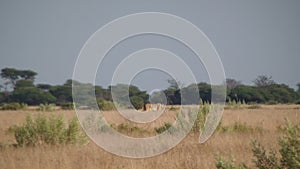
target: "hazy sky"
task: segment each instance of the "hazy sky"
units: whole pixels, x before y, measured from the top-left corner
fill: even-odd
[[[0,68],[11,67],[22,69],[30,69],[39,73],[36,82],[41,83],[62,84],[67,79],[71,78],[75,62],[80,50],[88,38],[96,31],[107,23],[122,16],[139,12],[162,12],[176,15],[185,18],[200,28],[211,40],[219,54],[224,66],[226,76],[239,80],[246,84],[250,84],[259,74],[271,75],[276,82],[285,83],[293,87],[300,81],[299,75],[300,71],[300,0],[289,0],[285,1],[279,0],[236,0],[182,1],[169,0],[159,1],[154,0],[118,1],[67,1],[63,0],[55,1],[25,0],[27,1],[0,0]],[[97,82],[103,85],[107,85],[114,69],[114,65],[118,64],[122,59],[134,51],[149,47],[157,47],[171,51],[181,56],[184,60],[188,55],[192,55],[190,51],[177,42],[164,37],[151,35],[142,37],[134,37],[116,46],[107,56],[105,61],[98,71]],[[149,90],[165,86],[165,80],[168,76],[158,71],[143,72],[132,81],[142,86],[140,88]],[[190,59],[186,59],[197,75],[197,81],[207,81],[207,75],[199,63]],[[154,75],[159,77],[154,80]]]

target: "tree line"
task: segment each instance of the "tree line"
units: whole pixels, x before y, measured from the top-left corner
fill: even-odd
[[[72,83],[82,84],[80,82],[69,79],[63,85],[37,84],[34,83],[36,77],[38,73],[31,70],[20,70],[12,68],[3,68],[0,75],[4,81],[4,85],[0,85],[0,104],[14,102],[25,103],[29,105],[38,105],[42,103],[52,103],[59,105],[69,104],[73,102],[72,93]],[[254,81],[254,85],[246,85],[234,79],[226,79],[227,91],[226,101],[239,101],[247,103],[260,103],[264,104],[287,103],[300,103],[300,83],[297,85],[298,89],[296,91],[285,84],[279,84],[272,80],[272,77],[262,75],[257,77]],[[110,103],[113,101],[111,93],[112,88],[119,93],[123,93],[122,97],[125,97],[126,93],[132,104],[135,108],[139,109],[143,107],[143,105],[149,102],[149,94],[145,91],[141,91],[137,86],[129,85],[120,84],[113,86],[108,86],[108,88],[104,88],[101,86],[92,86],[95,90],[95,95],[100,106],[104,104]],[[200,97],[204,102],[211,102],[211,85],[207,83],[192,84],[181,89],[180,90],[179,84],[181,83],[174,80],[169,80],[169,87],[166,89],[152,94],[150,98],[152,98],[151,102],[161,102],[158,97],[155,101],[155,95],[164,94],[166,98],[166,103],[170,105],[177,105],[182,103],[181,97],[181,93],[188,90],[193,87],[197,87],[199,91]],[[192,102],[190,104],[198,104]]]

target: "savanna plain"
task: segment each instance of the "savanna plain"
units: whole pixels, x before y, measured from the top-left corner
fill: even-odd
[[[281,128],[283,128],[287,119],[294,124],[300,124],[300,105],[249,105],[237,108],[231,107],[225,107],[221,123],[219,127],[208,141],[202,144],[198,143],[199,132],[192,132],[178,145],[167,152],[154,157],[142,159],[133,159],[117,156],[105,151],[90,140],[87,144],[59,144],[55,145],[47,144],[20,147],[16,146],[16,141],[13,133],[8,131],[11,126],[23,124],[27,115],[31,115],[35,117],[39,114],[53,115],[56,116],[61,115],[65,121],[72,119],[76,115],[74,110],[56,110],[52,112],[42,112],[31,109],[11,111],[5,110],[0,111],[0,141],[1,145],[0,150],[0,169],[38,169],[42,168],[47,169],[56,169],[60,168],[65,169],[112,169],[139,169],[144,168],[148,169],[157,168],[172,169],[176,168],[183,169],[209,169],[216,168],[216,157],[220,154],[226,158],[234,159],[238,163],[243,162],[249,166],[253,166],[252,160],[251,141],[256,140],[259,142],[267,149],[277,150],[280,148],[278,144],[278,138],[282,136]],[[145,137],[157,134],[157,129],[167,123],[172,123],[176,118],[176,109],[169,108],[158,119],[148,124],[131,124],[124,119],[115,111],[105,111],[104,115],[109,123],[122,133],[132,136],[141,137]]]

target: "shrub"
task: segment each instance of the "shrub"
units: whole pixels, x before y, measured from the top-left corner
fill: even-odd
[[[31,144],[33,144],[37,143],[37,135],[35,133],[35,128],[34,123],[31,117],[28,116],[26,119],[26,123],[22,126],[18,127],[19,126],[15,126],[9,130],[12,130],[14,132],[15,138],[18,144],[18,145],[23,146]]]
[[[172,126],[170,123],[166,123],[162,126],[157,128],[155,128],[155,130],[158,134],[162,133],[167,130]]]
[[[287,124],[285,130],[285,134],[284,136],[280,138],[279,144],[281,147],[281,149],[279,151],[282,157],[280,161],[281,163],[281,168],[300,168],[300,125],[293,125],[289,122],[287,120]]]
[[[129,135],[140,136],[149,134],[149,131],[138,127],[137,126],[133,126],[129,124],[122,124],[124,123],[120,124],[116,126],[113,124],[112,124],[109,126],[105,125],[101,126],[100,131],[105,132],[107,132],[110,127],[116,129],[114,130],[118,130],[121,134],[122,133]]]
[[[100,100],[98,103],[99,107],[99,109],[104,111],[113,110],[115,109],[115,106],[113,102],[104,100]]]
[[[244,163],[237,165],[234,160],[227,161],[222,157],[221,156],[217,156],[217,160],[216,165],[217,169],[248,169],[248,168]]]
[[[82,133],[79,123],[75,117],[69,121],[68,128],[63,119],[62,116],[57,116],[51,115],[48,119],[46,116],[39,114],[37,118],[35,119],[28,115],[24,124],[20,126],[12,126],[9,130],[13,132],[18,145],[18,146],[22,146],[48,144],[65,144],[86,143],[87,141],[86,135]]]
[[[121,130],[130,131],[132,127],[126,124],[123,124],[123,123],[117,126],[118,131],[119,130]]]
[[[25,109],[27,108],[27,104],[23,103],[19,104],[21,103],[12,102],[14,103],[6,103],[2,104],[0,108],[2,109],[0,110],[16,110]]]
[[[144,105],[144,101],[142,97],[137,96],[134,96],[130,97],[130,99],[131,103],[136,110],[138,110],[142,109]]]
[[[71,120],[70,121],[68,127],[66,130],[65,135],[66,133],[66,143],[77,144],[75,143],[80,143],[82,144],[87,142],[88,141],[86,135],[83,133],[82,132],[81,127],[76,117],[75,117]]]
[[[255,165],[258,169],[279,169],[278,160],[276,156],[276,152],[272,150],[271,150],[268,155],[264,147],[256,141],[252,141],[252,150],[254,158],[253,161]]]
[[[119,131],[132,132],[140,130],[139,129],[139,128],[135,126],[131,126],[127,124],[123,124],[123,123],[119,125],[118,124],[117,128]]]
[[[61,103],[60,105],[61,109],[66,110],[73,110],[74,108],[74,107],[73,103],[69,102],[65,103]]]
[[[286,121],[286,128],[280,127],[284,134],[279,140],[280,149],[279,151],[282,159],[278,159],[276,155],[276,151],[272,150],[268,153],[262,145],[255,141],[252,142],[252,150],[254,158],[253,161],[255,165],[258,169],[293,169],[300,168],[300,125],[292,125],[290,122]],[[237,165],[233,162],[227,162],[222,159],[218,157],[217,160],[216,165],[218,169],[234,169]],[[243,166],[247,168],[247,166],[241,165]]]
[[[47,104],[40,104],[38,108],[36,109],[39,111],[54,111],[55,109],[55,105],[53,104],[49,104],[45,103]]]

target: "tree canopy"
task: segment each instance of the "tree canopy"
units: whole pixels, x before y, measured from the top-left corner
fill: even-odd
[[[15,102],[26,103],[32,105],[36,105],[42,103],[54,103],[58,105],[67,104],[73,102],[72,91],[72,86],[80,86],[83,90],[78,94],[82,96],[81,100],[83,104],[87,104],[94,102],[94,95],[99,105],[106,105],[106,107],[113,107],[112,103],[113,99],[111,91],[114,90],[114,95],[118,98],[118,102],[121,104],[130,102],[133,107],[137,109],[142,108],[144,104],[149,103],[149,98],[151,103],[166,103],[171,105],[186,104],[198,104],[200,99],[205,102],[211,102],[211,97],[212,87],[217,90],[219,86],[213,86],[207,83],[190,84],[190,85],[184,87],[179,81],[173,80],[168,80],[169,84],[168,88],[164,90],[153,92],[150,98],[148,93],[139,89],[138,87],[133,85],[119,84],[105,88],[98,86],[94,86],[91,84],[86,84],[70,79],[66,80],[64,84],[60,85],[40,84],[35,84],[34,81],[37,74],[36,72],[29,70],[20,70],[12,68],[5,68],[1,70],[1,78],[5,80],[4,86],[0,85],[0,103]],[[253,81],[255,85],[245,85],[234,79],[226,79],[227,93],[227,100],[243,101],[247,103],[300,103],[300,83],[297,84],[299,90],[295,90],[284,84],[277,84],[270,76],[260,75]],[[6,84],[10,84],[13,90],[12,91],[6,90]],[[196,88],[199,92],[199,95],[194,92]],[[95,91],[92,93],[89,91]]]
[[[8,81],[10,84],[12,88],[14,88],[18,80],[29,80],[34,81],[35,77],[37,74],[36,72],[29,70],[18,70],[14,68],[5,68],[1,70],[1,74],[0,75],[3,79]]]
[[[253,81],[255,85],[255,86],[260,87],[264,87],[269,86],[273,84],[275,84],[274,80],[272,80],[272,76],[261,75],[259,76]]]

